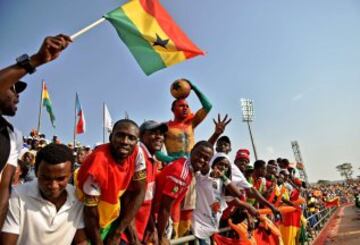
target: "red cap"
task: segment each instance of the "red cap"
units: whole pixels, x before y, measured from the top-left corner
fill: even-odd
[[[235,160],[240,159],[245,159],[249,161],[250,161],[250,151],[247,149],[239,149],[236,154]]]

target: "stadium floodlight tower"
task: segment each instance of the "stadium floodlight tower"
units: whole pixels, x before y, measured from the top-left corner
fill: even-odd
[[[250,122],[252,122],[254,118],[254,113],[253,100],[249,99],[241,98],[241,106],[242,110],[243,122],[246,122],[248,126],[250,137],[253,149],[255,160],[258,160],[257,153],[255,145],[251,128]]]
[[[308,184],[309,184],[308,177],[305,168],[303,159],[300,151],[300,147],[298,141],[294,140],[295,141],[291,141],[291,144],[293,151],[296,163],[296,167],[299,172],[301,178]]]

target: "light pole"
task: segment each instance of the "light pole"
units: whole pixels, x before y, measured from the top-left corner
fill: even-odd
[[[303,178],[307,184],[309,184],[308,179],[308,177],[305,168],[304,164],[300,150],[300,145],[299,147],[298,141],[291,141],[291,147],[292,147],[296,162],[297,162],[296,167],[300,173],[301,178]]]
[[[247,99],[241,98],[241,105],[243,118],[243,122],[246,122],[248,126],[250,137],[253,149],[255,160],[258,160],[257,153],[254,141],[250,123],[251,122],[253,121],[254,115],[253,101],[251,99]]]

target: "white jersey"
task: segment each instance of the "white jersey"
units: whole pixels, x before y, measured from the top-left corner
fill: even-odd
[[[193,213],[193,221],[192,223],[193,233],[197,238],[204,239],[208,238],[218,231],[220,219],[224,210],[226,209],[227,205],[225,201],[224,188],[224,182],[219,178],[213,178],[208,175],[200,175],[196,176],[196,185],[195,187],[197,195],[196,202],[196,207]]]

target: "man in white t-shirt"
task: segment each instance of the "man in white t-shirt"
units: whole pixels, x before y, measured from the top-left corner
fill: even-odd
[[[83,209],[83,205],[75,196],[75,190],[73,186],[67,184],[71,175],[72,166],[74,163],[74,158],[72,152],[67,146],[60,144],[49,144],[37,153],[35,168],[37,179],[22,185],[15,187],[11,194],[9,201],[9,209],[2,230],[0,244],[45,244],[87,244],[87,240],[84,229]]]

